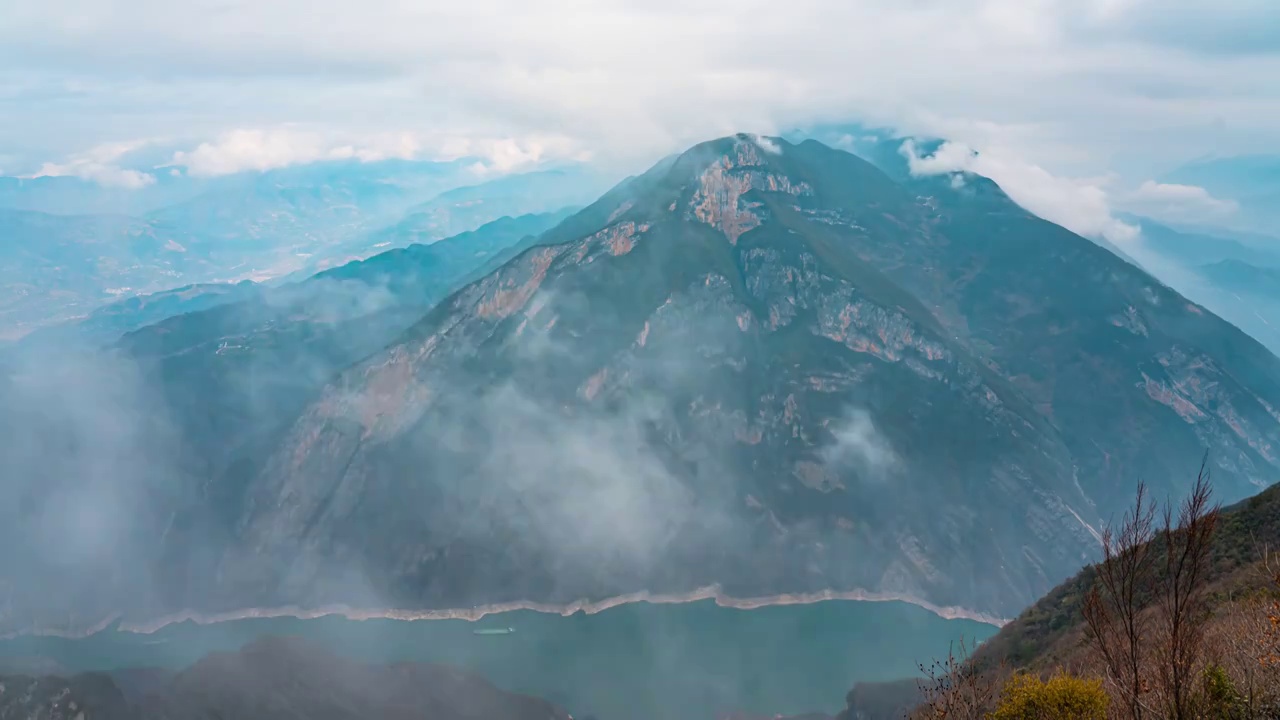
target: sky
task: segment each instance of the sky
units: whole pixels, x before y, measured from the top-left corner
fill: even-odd
[[[477,155],[504,172],[555,159],[589,160],[637,170],[694,142],[737,131],[777,133],[802,125],[853,120],[947,138],[999,161],[1082,182],[1106,195],[1162,203],[1195,202],[1229,212],[1229,199],[1196,197],[1196,188],[1160,188],[1159,176],[1193,158],[1280,151],[1280,3],[1272,0],[790,0],[784,3],[759,0],[488,0],[405,2],[397,0],[0,0],[0,175],[75,175],[126,188],[147,182],[130,168],[171,164],[197,176],[260,170],[330,158],[451,158]]]

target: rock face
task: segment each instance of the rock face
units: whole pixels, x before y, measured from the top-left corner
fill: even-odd
[[[217,564],[219,602],[279,603],[343,596],[355,576],[368,595],[397,606],[456,606],[532,598],[548,601],[718,584],[737,595],[859,588],[1009,615],[1090,557],[1099,524],[1124,500],[1139,475],[1170,492],[1182,486],[1207,446],[1226,494],[1240,496],[1276,477],[1280,364],[1253,341],[1104,250],[1018,209],[987,182],[899,185],[861,160],[813,142],[773,148],[740,136],[704,144],[611,192],[503,267],[444,301],[393,346],[348,370],[294,423],[246,491],[236,544]]]
[[[735,597],[859,589],[1008,617],[1090,558],[1100,524],[1127,501],[1139,476],[1161,493],[1186,487],[1207,447],[1221,495],[1239,498],[1274,480],[1280,461],[1280,361],[1242,333],[1097,245],[1023,211],[982,178],[895,181],[859,158],[810,141],[796,145],[738,136],[705,143],[623,184],[541,236],[505,264],[448,297],[388,347],[352,365],[249,453],[223,459],[162,528],[152,568],[159,599],[121,608],[128,614],[338,603],[395,608],[456,607],[521,600],[553,603],[641,591],[678,592],[716,584]]]
[[[298,641],[267,638],[236,652],[213,654],[173,677],[157,677],[156,681],[127,697],[115,678],[101,674],[85,674],[68,678],[0,676],[0,717],[30,720],[209,720],[216,718],[240,720],[393,720],[425,717],[442,720],[570,720],[566,712],[545,701],[500,690],[478,676],[445,666],[409,663],[386,666],[365,665],[344,660]]]

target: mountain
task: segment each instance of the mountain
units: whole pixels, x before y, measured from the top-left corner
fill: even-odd
[[[1216,285],[1230,292],[1248,295],[1273,302],[1280,301],[1280,269],[1273,267],[1261,267],[1237,260],[1222,260],[1217,262],[1204,265],[1199,269],[1201,274]]]
[[[858,588],[997,615],[1014,613],[1091,556],[1099,521],[1122,501],[1130,478],[1144,476],[1168,490],[1181,489],[1175,472],[1212,446],[1230,495],[1241,496],[1275,478],[1280,363],[1257,343],[1106,251],[1011,204],[994,185],[973,179],[957,191],[944,182],[928,197],[901,186],[862,160],[813,142],[764,148],[741,136],[701,145],[620,186],[543,236],[519,257],[443,302],[391,347],[348,370],[304,411],[246,486],[237,541],[207,572],[223,582],[199,593],[212,605],[271,605],[339,600],[355,572],[365,593],[393,606],[462,606],[519,599],[560,602],[643,590],[676,591],[716,583],[738,596]]]
[[[1280,353],[1280,268],[1273,266],[1258,266],[1240,260],[1228,259],[1196,267],[1196,273],[1203,278],[1225,297],[1213,306],[1216,310],[1220,305],[1222,316],[1248,332],[1276,353]]]
[[[1223,234],[1219,229],[1214,233],[1180,230],[1137,216],[1125,215],[1122,219],[1139,227],[1142,233],[1140,241],[1129,248],[1134,257],[1122,255],[1118,249],[1113,250],[1149,272],[1182,294],[1240,328],[1277,354],[1280,350],[1280,298],[1265,292],[1265,276],[1280,265],[1280,255],[1273,239]]]
[[[16,587],[0,581],[0,593],[9,592],[0,627],[44,627],[113,612],[122,594],[134,594],[153,607],[152,586],[161,598],[184,591],[185,583],[166,573],[178,570],[187,553],[221,546],[233,532],[242,470],[337,372],[387,345],[495,250],[552,226],[561,217],[554,214],[500,220],[468,233],[427,246],[417,245],[344,266],[304,282],[273,288],[249,285],[242,300],[172,317],[127,334],[99,353],[75,330],[18,344],[0,356],[0,461],[10,470],[0,488],[0,564],[6,576],[27,578]],[[133,507],[127,528],[114,514]],[[84,591],[49,595],[70,583]],[[173,562],[162,579],[152,574]]]
[[[81,316],[123,294],[156,290],[175,284],[175,280],[192,274],[199,275],[211,273],[216,261],[209,249],[181,230],[161,223],[114,215],[56,215],[27,211],[0,210],[0,334],[15,338],[40,325]]]
[[[167,407],[176,409],[183,436],[202,449],[194,454],[214,464],[236,460],[234,450],[302,408],[300,404],[343,368],[382,348],[456,287],[459,280],[500,249],[552,226],[562,217],[559,213],[500,219],[472,231],[428,245],[410,245],[327,271],[302,282],[272,289],[245,301],[173,318],[126,335],[117,346],[145,371],[166,379],[158,389]]]
[[[233,177],[190,199],[152,211],[145,217],[172,226],[183,227],[226,252],[240,253],[241,263],[225,269],[231,277],[272,278],[342,256],[341,244],[362,236],[419,202],[459,184],[466,175],[462,164],[395,161],[368,163],[347,161],[319,163]]]
[[[582,197],[599,182],[589,172],[568,170],[509,176],[447,192],[475,175],[463,162],[440,163],[395,161],[364,163],[352,161],[323,163],[215,178],[156,175],[156,183],[134,190],[108,189],[70,178],[0,179],[0,207],[89,208],[117,206],[132,210],[151,208],[141,218],[122,214],[59,214],[22,209],[0,209],[0,260],[0,338],[13,340],[38,328],[80,319],[112,300],[198,284],[296,281],[390,247],[402,247],[421,239],[437,240],[476,228],[497,218],[557,210]],[[431,218],[431,232],[383,233],[385,226],[413,208],[412,218]],[[165,198],[175,201],[157,208],[151,206]],[[138,193],[129,200],[120,193]],[[179,188],[161,193],[158,187]]]
[[[386,666],[366,665],[341,659],[299,640],[268,638],[253,643],[234,653],[214,653],[178,674],[145,671],[128,675],[85,674],[67,678],[51,677],[0,676],[0,717],[43,718],[50,720],[206,720],[230,718],[237,720],[392,720],[427,717],[436,720],[572,720],[568,714],[546,701],[501,690],[479,676],[442,665],[407,663]]]
[[[140,518],[118,542],[79,624],[114,610],[143,619],[172,612],[336,603],[395,608],[460,607],[520,600],[559,603],[642,591],[683,592],[715,584],[734,597],[856,590],[999,617],[1013,615],[1093,556],[1100,523],[1126,501],[1133,478],[1145,477],[1157,492],[1181,492],[1184,469],[1210,448],[1222,494],[1238,499],[1275,480],[1280,436],[1280,361],[1249,337],[1096,244],[1029,214],[981,177],[900,183],[859,158],[812,141],[796,144],[740,136],[704,143],[627,181],[529,243],[518,256],[438,303],[384,346],[375,342],[396,324],[349,313],[329,326],[264,320],[262,336],[166,322],[127,337],[122,345],[142,362],[144,378],[164,378],[159,413],[139,410],[151,454],[171,432],[182,449],[136,473],[126,455],[117,461]],[[76,594],[32,590],[10,601],[48,626],[68,626],[62,603],[81,602]],[[231,305],[196,315],[226,317]]]
[[[1248,243],[1223,234],[1215,235],[1205,232],[1178,230],[1146,218],[1129,215],[1121,215],[1122,219],[1135,225],[1141,230],[1143,244],[1153,251],[1173,261],[1188,267],[1192,267],[1227,260],[1234,260],[1266,267],[1280,267],[1280,248],[1275,245],[1274,238]]]
[[[175,316],[246,301],[264,301],[269,292],[273,302],[297,305],[303,297],[312,302],[320,302],[320,281],[357,281],[358,287],[343,288],[351,300],[369,301],[370,293],[385,291],[412,301],[416,307],[427,307],[471,269],[477,268],[522,238],[537,235],[571,213],[567,209],[554,213],[532,214],[514,218],[500,218],[471,231],[459,233],[432,246],[414,245],[355,261],[288,285],[308,288],[301,294],[297,287],[272,288],[250,281],[198,284],[129,297],[98,308],[85,318],[43,328],[23,337],[22,346],[51,345],[62,342],[81,342],[90,345],[108,345],[126,334]]]
[[[416,286],[411,292],[428,297],[435,293],[438,300],[439,288],[448,286],[471,270],[485,265],[526,238],[533,239],[571,215],[573,210],[563,209],[555,212],[531,213],[515,217],[507,216],[485,223],[476,229],[460,232],[450,237],[425,244],[416,243],[383,252],[362,261],[356,261],[316,274],[315,280],[361,279],[364,283],[386,282],[391,290],[407,295],[411,284]]]
[[[85,318],[38,329],[22,338],[22,344],[28,346],[39,344],[50,346],[65,342],[84,343],[95,346],[113,343],[125,334],[172,317],[232,303],[242,302],[261,295],[265,288],[246,279],[238,283],[219,283],[190,285],[148,294],[124,298],[94,310]]]
[[[1097,578],[1097,565],[1088,565],[1043,596],[971,653],[973,666],[985,672],[1024,671],[1048,674],[1060,668],[1096,668],[1086,636],[1082,602]],[[1230,663],[1218,642],[1229,629],[1224,623],[1236,621],[1233,604],[1266,597],[1267,585],[1273,582],[1258,553],[1280,545],[1280,487],[1273,487],[1223,510],[1210,544],[1209,559],[1202,580],[1208,593],[1211,615],[1205,637],[1219,651],[1212,656],[1216,662]],[[846,698],[847,706],[839,720],[897,720],[921,701],[919,682],[915,678],[883,683],[864,683],[852,689]],[[1246,656],[1267,651],[1267,638],[1254,627],[1248,629],[1242,648]],[[1259,674],[1255,690],[1260,698],[1268,693],[1274,698],[1280,687],[1273,684],[1280,676],[1271,674],[1272,686],[1265,686],[1265,675]],[[1154,609],[1154,598],[1143,596],[1138,599],[1139,608]],[[1265,673],[1268,663],[1249,660]],[[1156,556],[1163,553],[1157,538]],[[933,659],[921,658],[927,668]]]
[[[984,645],[975,655],[981,662],[995,662],[1003,658],[1018,667],[1045,669],[1070,660],[1070,656],[1080,653],[1079,639],[1084,631],[1084,619],[1081,613],[1083,597],[1096,575],[1096,566],[1088,566],[1060,584],[1025,610]],[[1269,579],[1261,571],[1257,554],[1260,550],[1280,546],[1280,488],[1273,487],[1225,509],[1213,541],[1207,580],[1222,602],[1226,602],[1242,588],[1257,585]]]
[[[472,229],[495,218],[545,212],[565,208],[578,208],[591,202],[607,187],[599,176],[581,167],[567,168],[507,176],[481,184],[455,188],[409,209],[402,219],[363,238],[360,243],[369,248],[400,247],[415,243],[429,243]]]

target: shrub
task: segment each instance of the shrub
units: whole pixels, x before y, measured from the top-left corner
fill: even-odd
[[[1207,666],[1203,673],[1203,693],[1204,717],[1216,720],[1233,720],[1244,716],[1244,702],[1234,683],[1222,666],[1215,663]]]
[[[1035,676],[1022,673],[1014,674],[1003,687],[997,709],[991,716],[992,720],[1106,720],[1109,699],[1099,679],[1083,679],[1059,671],[1046,682]]]

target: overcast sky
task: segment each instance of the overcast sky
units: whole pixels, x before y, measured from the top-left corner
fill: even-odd
[[[1076,179],[1119,175],[1132,188],[1197,155],[1280,152],[1280,0],[503,0],[0,0],[0,173],[31,174],[44,168],[128,185],[117,166],[172,161],[195,173],[216,174],[335,157],[442,157],[483,154],[502,170],[549,158],[586,158],[638,167],[698,140],[735,131],[776,132],[807,123],[857,120],[942,135]]]

